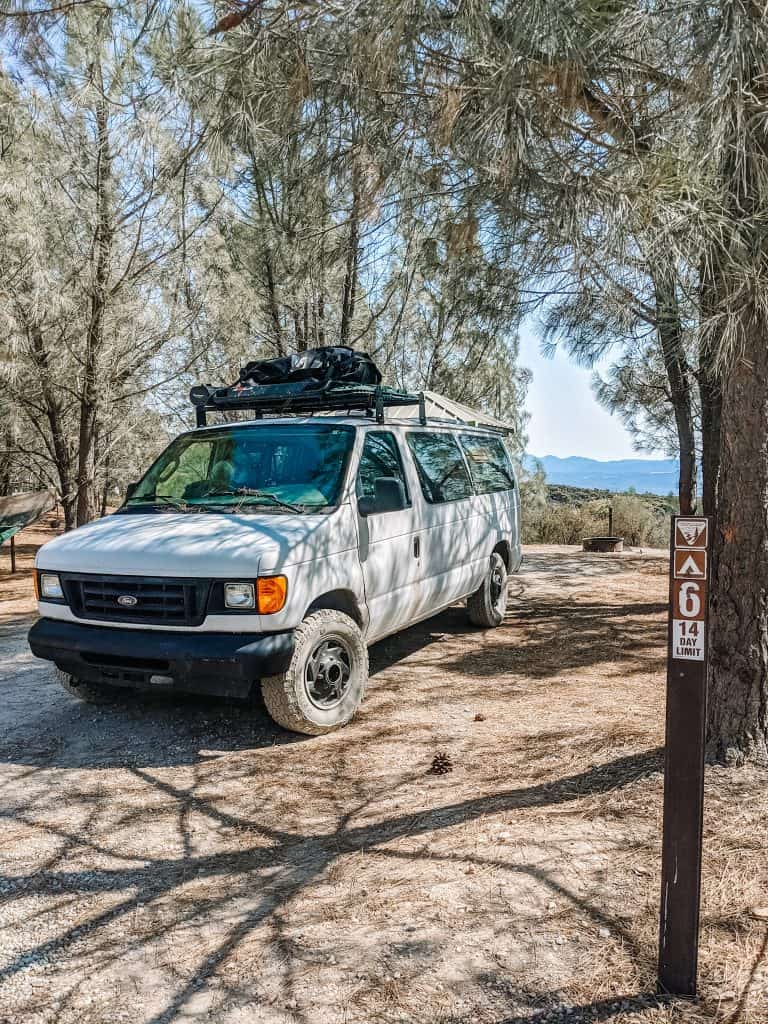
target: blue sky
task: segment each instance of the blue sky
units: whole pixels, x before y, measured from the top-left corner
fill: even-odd
[[[523,323],[520,334],[520,365],[533,371],[533,379],[529,387],[526,404],[530,417],[527,427],[529,453],[539,457],[550,455],[561,457],[574,455],[602,460],[651,457],[634,451],[629,435],[618,418],[611,415],[596,402],[590,386],[592,371],[576,366],[561,349],[550,359],[541,354],[539,337],[533,324]]]

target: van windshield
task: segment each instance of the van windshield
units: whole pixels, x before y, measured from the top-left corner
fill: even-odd
[[[173,441],[148,471],[120,510],[125,512],[204,511],[231,512],[309,512],[337,505],[354,434],[352,427],[317,424],[266,424],[258,427],[235,426],[186,434]]]

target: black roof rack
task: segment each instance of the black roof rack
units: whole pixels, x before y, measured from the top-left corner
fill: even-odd
[[[426,425],[426,406],[423,392],[413,394],[378,385],[345,384],[337,381],[320,384],[316,382],[301,381],[281,384],[244,386],[239,384],[230,387],[214,388],[208,385],[197,385],[190,390],[190,400],[195,408],[197,427],[206,426],[208,411],[253,411],[258,419],[266,414],[281,415],[327,412],[361,411],[364,415],[374,417],[378,423],[384,422],[384,410],[388,407],[418,405],[420,422]]]

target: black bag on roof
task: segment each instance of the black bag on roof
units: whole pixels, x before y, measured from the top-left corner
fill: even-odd
[[[329,346],[311,349],[284,357],[249,362],[240,370],[239,381],[242,386],[268,385],[298,382],[315,382],[319,385],[334,381],[350,384],[378,385],[382,380],[381,374],[370,356],[346,346]]]

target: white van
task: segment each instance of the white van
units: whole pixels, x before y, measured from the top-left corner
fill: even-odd
[[[362,701],[368,677],[367,646],[466,598],[470,621],[485,628],[500,624],[507,602],[507,574],[520,566],[519,492],[503,435],[493,430],[422,418],[384,422],[364,415],[278,417],[200,427],[174,439],[115,513],[47,543],[38,553],[35,572],[40,616],[28,636],[33,654],[55,663],[63,686],[84,700],[103,701],[128,688],[245,696],[258,681],[273,720],[290,730],[315,736],[347,723]]]

